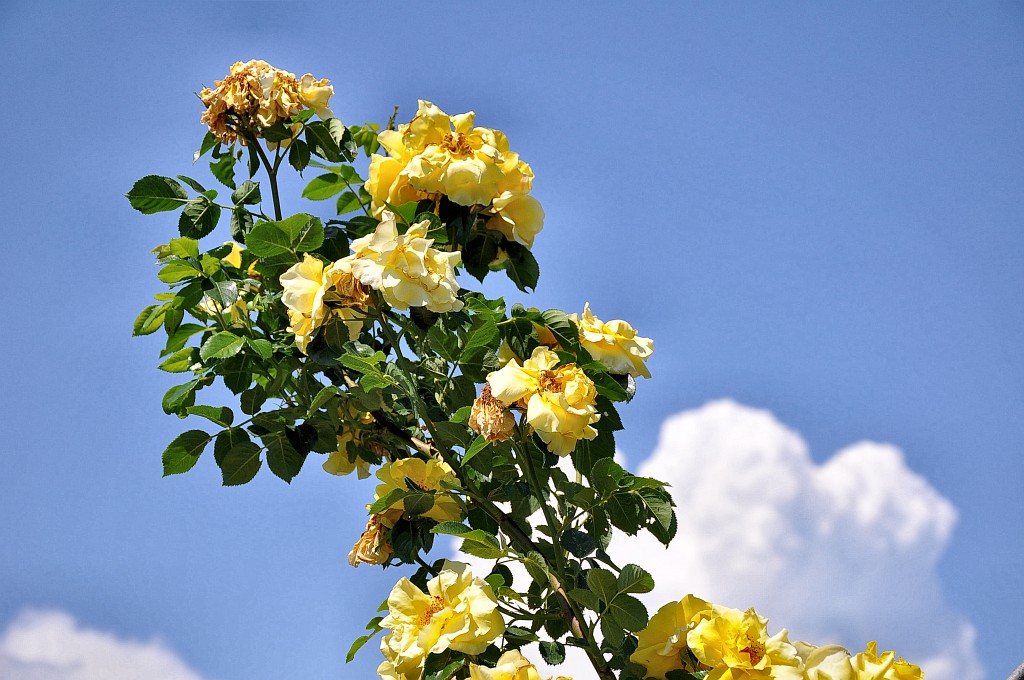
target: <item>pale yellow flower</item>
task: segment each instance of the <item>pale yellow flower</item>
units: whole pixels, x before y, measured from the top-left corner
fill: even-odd
[[[849,651],[838,645],[817,646],[801,641],[794,641],[793,644],[803,664],[806,680],[870,680],[873,676],[862,675],[853,668]]]
[[[598,432],[593,426],[600,418],[595,405],[597,393],[594,383],[574,363],[560,366],[557,354],[545,346],[538,346],[529,358],[521,364],[514,358],[502,368],[487,375],[487,381],[494,397],[507,406],[516,405],[526,410],[526,420],[545,443],[550,451],[559,455],[565,455],[572,451],[580,439],[594,439]]]
[[[366,528],[348,555],[348,561],[351,566],[358,567],[360,563],[375,565],[384,564],[393,552],[393,547],[384,539],[387,532],[401,516],[401,510],[393,509],[379,514],[371,514],[368,520]]]
[[[471,429],[481,435],[489,442],[503,441],[511,438],[515,425],[515,419],[503,403],[492,396],[490,384],[485,384],[479,396],[473,403],[468,423]]]
[[[545,214],[539,201],[525,193],[507,191],[494,198],[492,207],[495,214],[487,222],[487,227],[502,234],[510,241],[514,241],[527,247],[531,248],[538,233],[542,230]]]
[[[302,76],[298,83],[298,93],[299,99],[304,106],[314,110],[317,116],[324,120],[335,117],[329,106],[329,101],[335,92],[328,79],[315,79],[312,75],[307,73]]]
[[[788,632],[784,629],[774,636],[767,636],[767,619],[759,615],[752,609],[742,611],[713,604],[710,616],[697,622],[686,635],[688,647],[702,664],[711,668],[707,680],[750,680],[771,678],[790,680],[803,680],[802,663],[795,648],[788,640]]]
[[[375,500],[384,497],[389,492],[395,489],[410,490],[407,480],[411,480],[418,489],[426,491],[436,491],[433,497],[433,507],[423,515],[437,522],[458,521],[462,516],[462,509],[447,489],[457,485],[457,479],[452,468],[442,461],[432,459],[406,458],[384,464],[375,474],[381,482],[376,488]],[[389,507],[405,509],[404,498]]]
[[[588,351],[594,359],[605,365],[611,373],[626,374],[636,377],[650,378],[651,375],[644,362],[653,354],[653,343],[651,339],[639,336],[629,323],[619,320],[605,322],[593,315],[587,302],[581,317],[574,314],[568,316],[579,328],[581,346]]]
[[[687,633],[701,620],[711,615],[711,604],[692,595],[688,595],[681,600],[664,605],[650,620],[647,626],[638,633],[638,647],[630,657],[630,661],[644,666],[647,670],[646,677],[661,680],[665,680],[667,673],[674,670],[680,670],[692,673],[699,670],[708,670],[689,651],[687,644]]]
[[[490,586],[480,578],[474,578],[467,564],[445,560],[438,576],[428,581],[426,594],[404,577],[397,583],[388,598],[388,614],[379,624],[392,632],[381,640],[381,650],[386,660],[378,667],[378,675],[387,680],[420,680],[424,661],[428,654],[451,650],[471,655],[479,654],[504,633],[505,624],[497,608],[497,600]]]
[[[510,650],[500,656],[495,666],[490,668],[471,663],[469,667],[471,680],[541,680],[536,667],[517,650]]]
[[[399,233],[394,213],[385,211],[381,222],[373,233],[353,241],[351,245],[353,253],[349,258],[352,274],[365,285],[379,291],[392,307],[403,310],[418,305],[435,312],[460,311],[464,303],[457,297],[459,285],[453,268],[461,261],[460,252],[446,253],[432,248],[433,240],[426,237],[430,222],[425,220],[410,226],[404,235]]]
[[[306,252],[302,261],[288,269],[279,279],[283,288],[282,301],[287,308],[290,323],[289,330],[296,335],[296,345],[304,354],[315,332],[332,314],[345,322],[351,340],[357,339],[362,329],[363,319],[370,302],[368,294],[352,272],[350,258],[344,258],[325,268],[322,261]]]
[[[861,677],[873,680],[923,680],[924,676],[923,672],[917,665],[907,662],[901,657],[897,657],[894,651],[888,651],[878,654],[877,641],[870,641],[866,650],[855,655],[851,659],[851,664],[857,672],[863,675],[853,676],[859,680]]]

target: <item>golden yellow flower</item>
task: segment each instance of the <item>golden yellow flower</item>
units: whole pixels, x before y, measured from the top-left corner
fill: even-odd
[[[432,459],[406,458],[384,464],[375,474],[381,482],[376,488],[375,500],[383,497],[395,489],[409,490],[408,479],[420,490],[437,492],[433,497],[433,507],[422,515],[437,522],[458,521],[462,516],[461,508],[447,489],[457,485],[457,479],[452,468],[442,461]],[[389,507],[405,509],[404,498]]]
[[[474,126],[475,113],[471,112],[450,116],[430,102],[421,100],[415,117],[408,123],[382,133],[377,137],[389,156],[373,154],[366,189],[371,196],[374,215],[382,214],[388,203],[395,205],[409,201],[444,195],[457,204],[468,206],[490,206],[496,220],[491,227],[528,246],[542,225],[543,213],[537,201],[524,196],[532,189],[533,170],[510,150],[507,138],[498,130]]]
[[[711,615],[711,604],[692,595],[687,595],[682,600],[664,605],[650,620],[646,628],[638,632],[638,646],[629,660],[645,667],[647,671],[647,677],[659,680],[665,680],[667,673],[674,670],[680,670],[691,673],[700,670],[708,670],[691,653],[687,645],[687,633],[695,626],[698,621]]]
[[[534,665],[517,650],[510,650],[500,656],[495,666],[490,668],[471,663],[469,667],[471,680],[540,680],[540,677]]]
[[[686,635],[688,647],[702,664],[711,668],[707,676],[708,680],[750,680],[772,678],[790,680],[803,680],[802,663],[795,648],[788,640],[788,632],[784,629],[774,636],[767,636],[767,619],[758,615],[753,609],[742,611],[713,604],[710,616],[700,619]]]
[[[851,664],[856,671],[862,674],[853,676],[859,680],[863,677],[873,680],[923,680],[924,676],[923,672],[917,665],[909,663],[901,657],[897,657],[894,651],[888,651],[878,654],[877,641],[870,641],[866,650],[855,655],[851,659]]]
[[[358,338],[370,299],[362,285],[353,275],[350,258],[340,259],[325,269],[322,261],[306,252],[302,261],[288,269],[279,279],[283,288],[282,301],[288,309],[290,325],[288,329],[296,335],[296,345],[304,354],[314,333],[332,314],[345,321],[351,341]]]
[[[393,552],[393,547],[384,539],[387,532],[401,516],[401,510],[393,509],[379,514],[371,514],[365,530],[348,555],[348,561],[351,566],[358,567],[360,563],[375,565],[384,564]]]
[[[653,341],[648,338],[640,337],[630,324],[622,320],[602,321],[591,313],[588,302],[581,317],[573,314],[568,317],[579,327],[581,345],[590,353],[592,357],[606,366],[611,373],[626,374],[636,377],[650,378],[651,375],[644,362],[653,354]]]
[[[226,79],[215,81],[215,88],[204,88],[199,95],[206,108],[200,119],[223,144],[231,144],[236,140],[239,126],[248,127],[255,136],[261,136],[260,131],[290,117],[306,107],[312,108],[322,118],[334,116],[327,107],[333,89],[327,80],[317,80],[307,73],[300,82],[292,73],[278,69],[261,60],[253,60],[244,63],[236,61]]]
[[[468,423],[471,429],[484,437],[489,442],[504,441],[511,438],[515,425],[515,420],[511,413],[502,402],[494,398],[491,393],[491,388],[489,384],[485,384],[479,396],[473,403]]]
[[[593,426],[600,418],[595,405],[597,393],[594,383],[574,363],[560,366],[557,354],[545,346],[538,346],[529,358],[521,364],[514,358],[502,368],[487,375],[487,381],[494,397],[507,406],[515,405],[526,409],[526,420],[545,443],[550,451],[559,455],[566,455],[573,450],[580,439],[594,439],[598,432]]]
[[[418,305],[435,312],[461,311],[464,303],[457,298],[459,285],[453,268],[461,261],[460,252],[446,253],[432,248],[433,239],[426,238],[430,221],[424,221],[411,225],[404,234],[399,233],[394,213],[385,210],[382,220],[373,233],[352,242],[353,255],[345,259],[351,262],[351,272],[363,284],[381,292],[385,300],[394,308],[404,310]]]
[[[445,560],[438,576],[428,581],[426,594],[404,577],[397,583],[388,598],[388,614],[379,624],[392,632],[381,640],[381,650],[386,660],[378,667],[378,675],[387,680],[420,680],[424,661],[428,654],[442,652],[448,649],[471,655],[479,654],[504,633],[505,624],[497,608],[497,600],[490,586],[480,578],[474,578],[467,564]]]
[[[242,254],[245,248],[235,241],[224,242],[224,245],[231,245],[231,250],[227,255],[222,258],[223,261],[236,268],[241,270],[242,262]]]

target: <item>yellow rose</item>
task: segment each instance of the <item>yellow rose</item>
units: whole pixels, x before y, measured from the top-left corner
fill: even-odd
[[[399,234],[394,214],[386,210],[381,221],[373,233],[353,241],[351,245],[354,254],[349,257],[352,273],[363,284],[381,292],[385,300],[394,308],[403,310],[415,306],[422,306],[434,312],[460,311],[464,303],[457,297],[459,285],[453,269],[460,261],[461,253],[445,253],[432,248],[433,239],[426,238],[429,222],[425,220],[410,226],[405,234]]]
[[[769,678],[792,680],[803,680],[802,664],[795,648],[788,640],[788,632],[784,629],[771,638],[767,634],[767,619],[758,615],[753,609],[742,611],[713,604],[710,616],[699,621],[686,633],[687,645],[699,662],[711,668],[707,680],[737,680]]]
[[[350,341],[358,338],[369,302],[369,297],[362,285],[353,275],[350,258],[340,259],[325,269],[322,261],[306,252],[302,261],[288,269],[279,279],[283,288],[282,301],[288,309],[290,325],[289,330],[295,334],[297,347],[305,353],[315,331],[332,315],[342,318],[348,328]]]
[[[424,659],[429,654],[442,652],[448,649],[471,655],[479,654],[504,633],[505,624],[497,608],[497,601],[491,587],[480,578],[474,578],[467,564],[445,560],[438,576],[428,581],[426,594],[404,577],[397,583],[388,598],[388,614],[379,624],[392,632],[381,640],[381,650],[386,659],[378,669],[378,675],[388,680],[419,680],[422,676]]]
[[[334,114],[329,108],[329,101],[335,92],[328,79],[315,79],[312,75],[307,73],[302,76],[298,83],[298,93],[299,99],[304,106],[311,109],[322,119],[334,118]]]
[[[621,320],[603,322],[591,313],[588,302],[581,317],[573,314],[568,317],[579,327],[581,345],[590,353],[592,357],[606,366],[611,373],[626,374],[636,377],[651,378],[650,372],[644,364],[653,352],[653,341],[648,338],[640,337],[630,324]]]
[[[534,665],[517,650],[510,650],[501,655],[494,667],[490,668],[471,663],[469,667],[471,680],[540,680],[540,677]]]
[[[235,241],[224,242],[224,245],[231,245],[231,251],[221,259],[236,269],[241,269],[242,263],[242,254],[245,248]]]
[[[540,202],[525,193],[514,193],[510,191],[505,191],[493,199],[492,207],[495,213],[487,222],[487,227],[504,235],[507,239],[531,248],[538,233],[542,230],[545,214]]]
[[[600,418],[595,405],[597,393],[594,383],[574,364],[558,366],[558,356],[546,346],[538,346],[522,365],[515,359],[510,360],[504,367],[487,375],[487,380],[493,396],[507,406],[517,405],[526,409],[526,420],[545,443],[550,451],[559,455],[566,455],[574,449],[579,439],[595,439],[597,432],[593,426]]]
[[[855,671],[851,663],[851,655],[846,649],[838,645],[817,646],[801,641],[794,641],[793,644],[804,666],[806,680],[870,680],[868,676],[863,675]]]
[[[437,522],[456,521],[462,519],[462,509],[445,487],[457,486],[457,479],[453,470],[445,462],[432,459],[426,461],[418,458],[407,458],[384,464],[375,475],[382,482],[376,487],[375,500],[383,497],[388,493],[396,489],[409,490],[407,479],[412,481],[418,489],[437,492],[433,497],[433,507],[423,515]],[[389,507],[405,509],[404,498]]]
[[[351,566],[358,567],[360,563],[375,565],[384,564],[393,552],[393,547],[384,539],[387,532],[401,516],[401,510],[390,510],[380,514],[371,514],[368,520],[366,528],[348,555],[348,561]]]
[[[691,673],[700,670],[708,670],[689,651],[687,644],[687,633],[698,621],[711,615],[711,604],[692,595],[688,595],[681,600],[664,605],[650,620],[646,628],[638,633],[638,645],[636,651],[630,656],[630,660],[647,668],[647,677],[659,680],[665,680],[667,673],[674,670],[681,670]]]
[[[511,413],[502,402],[494,398],[491,393],[491,388],[489,384],[485,384],[479,396],[473,403],[468,423],[471,429],[481,435],[489,442],[504,441],[511,438],[515,425],[515,420]]]
[[[897,658],[895,652],[889,651],[878,654],[877,641],[870,641],[866,650],[855,655],[851,659],[851,664],[855,670],[863,675],[853,676],[857,678],[870,678],[874,680],[923,680],[924,676],[923,671],[917,666],[906,661],[901,657]]]

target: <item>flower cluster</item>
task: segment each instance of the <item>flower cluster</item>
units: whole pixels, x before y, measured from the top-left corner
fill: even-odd
[[[198,94],[206,108],[200,121],[208,126],[210,131],[221,143],[232,144],[238,137],[239,127],[247,128],[256,137],[261,136],[259,131],[289,118],[305,108],[312,109],[322,119],[332,118],[333,114],[328,107],[334,89],[326,79],[316,79],[310,74],[304,74],[300,80],[292,73],[278,69],[261,60],[251,60],[245,63],[237,62],[231,67],[229,75],[222,80],[215,81],[215,88],[205,88]]]
[[[561,455],[570,453],[580,439],[593,439],[598,436],[594,425],[601,418],[595,407],[597,392],[594,382],[574,364],[559,365],[561,360],[554,351],[543,345],[534,350],[531,357],[521,364],[515,359],[510,360],[504,367],[488,374],[487,381],[493,396],[507,407],[515,405],[526,410],[526,421],[537,433],[551,452]]]
[[[752,609],[743,611],[709,603],[690,594],[679,601],[666,604],[651,619],[646,627],[638,633],[638,647],[629,660],[644,667],[648,678],[663,680],[674,670],[688,673],[705,672],[708,680],[924,680],[920,668],[888,652],[878,655],[876,644],[872,642],[866,651],[853,656],[838,644],[818,647],[802,641],[790,642],[785,629],[770,637],[767,632],[767,620]]]
[[[388,614],[379,624],[392,632],[381,640],[381,650],[385,658],[376,671],[384,680],[420,680],[427,655],[451,650],[471,655],[480,654],[505,631],[505,624],[497,608],[497,600],[490,586],[480,578],[474,578],[467,564],[445,560],[438,575],[427,582],[427,593],[423,591],[406,578],[402,578],[394,587],[387,600]]]
[[[374,215],[382,214],[386,206],[444,196],[458,205],[483,207],[487,216],[487,227],[501,233],[509,240],[530,247],[543,226],[544,213],[538,201],[529,195],[534,175],[531,168],[510,150],[507,138],[498,130],[474,126],[474,112],[450,116],[430,102],[421,100],[415,117],[407,124],[380,133],[379,142],[389,152],[387,157],[377,154],[372,155],[366,189],[371,196]]]

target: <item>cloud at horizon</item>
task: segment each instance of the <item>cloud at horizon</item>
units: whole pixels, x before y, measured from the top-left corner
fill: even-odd
[[[786,627],[791,637],[818,644],[837,643],[859,652],[871,639],[922,666],[929,680],[980,680],[985,674],[976,654],[974,625],[947,604],[935,565],[949,544],[957,519],[957,509],[923,477],[909,468],[900,449],[890,444],[862,441],[846,447],[821,464],[815,462],[803,437],[778,421],[771,412],[722,399],[665,419],[655,451],[634,469],[636,474],[658,478],[671,484],[679,518],[678,534],[668,549],[649,536],[617,536],[610,552],[619,564],[634,562],[651,571],[658,586],[643,598],[651,615],[664,603],[692,593],[710,601],[741,609],[753,607],[769,619],[770,633]],[[584,656],[570,649],[567,663],[555,668],[544,665],[534,647],[529,653],[545,677],[549,674],[588,677],[593,673]]]
[[[121,638],[114,634],[82,626],[67,612],[56,610],[29,610],[20,612],[0,635],[0,679],[23,680],[177,680],[205,680],[163,642],[155,639],[143,642]]]

